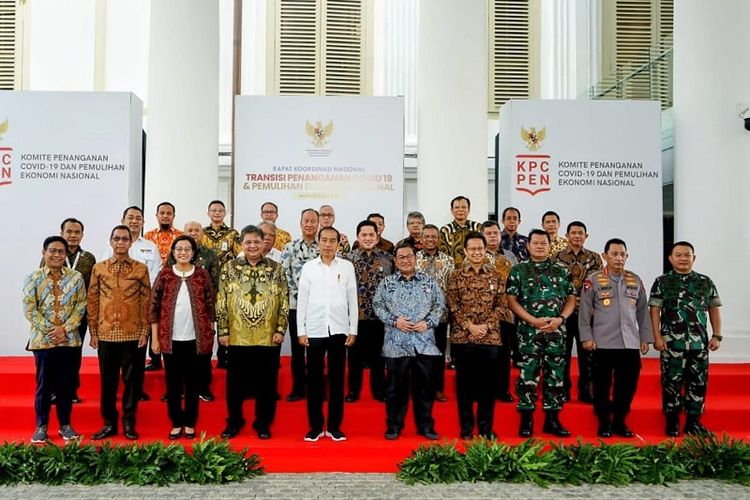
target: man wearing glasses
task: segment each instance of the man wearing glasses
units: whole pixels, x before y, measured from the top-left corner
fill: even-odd
[[[112,231],[110,238],[112,257],[95,265],[93,269],[88,293],[87,306],[91,347],[98,350],[101,384],[100,408],[104,423],[102,429],[93,435],[92,439],[103,439],[117,434],[118,413],[116,407],[117,391],[121,372],[124,385],[122,396],[122,418],[125,438],[132,440],[138,439],[135,417],[138,401],[142,393],[144,373],[145,349],[150,330],[149,313],[151,287],[148,268],[128,255],[132,244],[131,228],[119,224]]]
[[[335,221],[335,211],[331,205],[322,205],[319,210],[320,228],[321,229],[334,226]],[[344,255],[350,252],[352,248],[351,247],[347,235],[341,231],[337,254]]]
[[[434,428],[432,409],[435,393],[432,381],[433,363],[442,359],[434,339],[434,329],[438,324],[445,307],[443,293],[435,280],[415,268],[416,257],[414,248],[407,244],[399,244],[395,250],[396,273],[385,278],[380,282],[373,300],[375,313],[385,326],[385,337],[383,351],[387,370],[386,393],[386,418],[387,426],[385,438],[389,440],[397,439],[403,428],[408,405],[410,385],[417,433],[430,440],[437,440],[439,437]]]
[[[290,233],[276,226],[276,222],[278,218],[278,207],[275,203],[268,201],[261,206],[261,220],[272,224],[275,229],[275,237],[274,248],[280,252],[283,250],[287,243],[292,242],[292,238]]]

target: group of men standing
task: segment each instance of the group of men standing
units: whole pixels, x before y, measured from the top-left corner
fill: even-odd
[[[386,440],[400,437],[411,391],[417,432],[429,439],[439,439],[432,413],[433,401],[446,401],[444,369],[448,344],[456,372],[456,394],[461,438],[494,437],[494,401],[511,402],[511,361],[521,370],[515,384],[521,436],[534,435],[533,415],[541,382],[545,417],[543,431],[560,437],[571,434],[558,419],[564,402],[571,400],[570,356],[574,342],[578,346],[578,400],[594,404],[601,437],[634,435],[625,422],[637,385],[641,356],[652,342],[661,353],[663,400],[667,435],[678,436],[680,409],[688,413],[684,432],[706,432],[702,424],[709,350],[716,350],[721,342],[718,293],[710,279],[693,271],[694,251],[689,242],[676,242],[669,257],[674,269],[656,280],[649,299],[639,277],[625,268],[628,247],[620,238],[607,241],[602,257],[583,247],[588,234],[582,221],[570,222],[565,237],[557,235],[561,219],[554,211],[543,214],[542,228],[520,235],[521,211],[510,206],[503,211],[500,225],[492,220],[481,224],[469,220],[470,200],[462,195],[451,200],[452,223],[439,228],[426,222],[418,211],[407,216],[408,236],[394,245],[382,237],[386,219],[375,212],[357,225],[354,244],[335,227],[335,212],[330,205],[302,210],[298,240],[277,226],[278,206],[268,201],[261,206],[261,223],[238,232],[225,224],[226,208],[218,199],[208,205],[209,226],[190,220],[183,230],[198,243],[197,265],[208,270],[215,288],[219,367],[227,368],[227,425],[221,436],[231,439],[245,426],[241,405],[249,397],[255,397],[254,429],[262,440],[270,438],[276,408],[280,347],[288,330],[291,337],[292,389],[286,401],[307,400],[308,442],[326,436],[338,442],[347,438],[342,430],[344,404],[359,401],[366,365],[373,399],[386,403]],[[70,423],[71,403],[76,401],[82,342],[88,325],[91,346],[98,350],[101,384],[100,405],[104,426],[91,437],[99,439],[118,434],[117,385],[123,379],[122,421],[125,437],[137,440],[135,413],[143,392],[144,369],[160,369],[159,355],[152,352],[149,366],[144,365],[150,328],[148,309],[151,287],[161,267],[170,264],[170,246],[182,232],[173,227],[175,207],[167,201],[157,206],[158,227],[142,236],[143,212],[130,206],[110,235],[108,248],[98,263],[80,247],[84,224],[74,218],[63,221],[60,235],[44,240],[42,266],[26,278],[23,301],[32,332],[28,347],[37,362],[37,429],[31,441],[46,442],[49,410],[54,396],[63,439],[78,438]],[[200,399],[212,401],[210,355],[201,363]],[[714,334],[708,338],[708,318]],[[327,399],[328,417],[322,413]]]

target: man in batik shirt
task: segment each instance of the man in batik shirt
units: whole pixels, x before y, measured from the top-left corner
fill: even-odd
[[[173,225],[175,216],[175,206],[166,200],[158,205],[156,211],[156,218],[159,226],[145,233],[143,237],[157,245],[162,262],[163,267],[166,263],[169,256],[170,256],[172,243],[177,237],[183,234],[180,230],[176,229]]]
[[[439,228],[431,223],[423,227],[422,234],[423,249],[417,252],[416,261],[416,269],[432,277],[438,284],[444,296],[446,292],[448,279],[455,269],[453,258],[438,250],[439,240]],[[433,364],[433,373],[431,379],[434,383],[436,392],[435,399],[440,402],[447,401],[444,385],[445,377],[445,355],[447,346],[448,314],[447,307],[441,316],[438,324],[434,329],[434,333],[436,344],[441,353],[441,359]]]
[[[415,252],[423,249],[423,245],[421,241],[422,237],[422,232],[425,225],[425,219],[422,213],[416,211],[408,213],[406,225],[409,236],[399,241],[397,245],[405,242],[415,248]]]
[[[384,326],[373,311],[372,301],[376,290],[381,280],[393,272],[393,255],[376,248],[377,238],[377,227],[373,221],[361,221],[357,227],[357,241],[360,247],[344,257],[353,264],[357,281],[359,308],[358,335],[357,342],[348,349],[348,391],[345,402],[355,402],[359,399],[362,383],[364,366],[366,362],[370,372],[370,384],[373,398],[378,401],[385,401],[385,376],[382,352],[384,337]]]
[[[576,308],[566,322],[566,341],[564,378],[565,396],[566,402],[571,400],[571,385],[570,368],[572,349],[573,344],[576,344],[579,377],[578,382],[578,400],[588,404],[593,404],[593,353],[582,348],[578,324],[578,313],[581,293],[584,281],[589,275],[602,268],[602,257],[598,254],[583,247],[588,236],[585,224],[580,221],[573,221],[567,225],[568,247],[554,255],[553,259],[567,269],[569,279],[573,284],[576,294]]]
[[[86,290],[80,273],[65,266],[68,244],[61,236],[51,236],[44,240],[42,255],[45,265],[26,277],[23,289],[23,303],[25,316],[31,327],[27,349],[33,352],[36,365],[36,386],[35,397],[36,430],[31,439],[31,443],[46,443],[48,436],[47,432],[52,392],[56,392],[56,412],[60,427],[58,432],[66,441],[79,438],[70,424],[73,395],[75,391],[76,356],[80,351],[79,325],[86,307]]]
[[[226,429],[221,433],[224,438],[234,437],[245,424],[242,409],[248,384],[252,383],[256,401],[253,427],[260,439],[270,439],[271,433],[270,428],[275,416],[276,406],[280,349],[287,326],[288,312],[288,300],[286,276],[278,263],[262,256],[263,232],[255,226],[247,226],[242,231],[240,239],[244,254],[223,265],[216,305],[218,341],[228,349],[228,362],[226,394],[228,415]]]
[[[276,237],[274,243],[274,248],[280,252],[281,252],[288,243],[292,242],[292,238],[290,233],[276,226],[276,222],[278,218],[278,207],[275,203],[268,201],[261,206],[261,221],[268,222],[274,225],[276,233]]]
[[[451,200],[451,210],[454,220],[440,229],[441,240],[439,250],[453,257],[456,268],[460,267],[465,258],[464,247],[464,240],[469,232],[481,232],[481,224],[468,219],[470,211],[470,199],[464,196],[458,196]]]
[[[553,211],[546,211],[542,217],[542,227],[550,236],[550,257],[554,258],[558,253],[566,248],[568,244],[568,240],[564,237],[559,235],[560,219],[558,214]]]
[[[493,430],[494,410],[498,381],[497,359],[500,343],[500,321],[504,307],[504,278],[486,262],[486,241],[480,233],[472,232],[465,237],[465,250],[466,260],[462,266],[453,272],[448,282],[446,299],[451,316],[451,352],[456,364],[456,385],[461,439],[468,439],[472,437],[475,424],[472,402],[477,401],[476,425],[480,436],[490,439],[496,437]]]
[[[220,200],[212,200],[208,206],[208,215],[211,222],[208,226],[204,227],[203,234],[202,246],[211,250],[216,254],[220,266],[236,258],[242,249],[239,239],[239,233],[225,224],[226,210],[224,203]],[[227,352],[226,347],[220,344],[217,348],[217,368],[227,368]]]
[[[528,243],[528,238],[517,232],[521,222],[520,211],[514,207],[508,207],[503,210],[502,217],[502,223],[504,228],[501,234],[501,246],[506,256],[512,261],[511,254],[515,260],[514,264],[520,262],[527,260],[529,258]]]
[[[386,403],[386,418],[387,426],[385,438],[390,440],[398,438],[403,428],[411,388],[417,433],[432,441],[439,437],[434,428],[432,409],[434,398],[434,388],[430,379],[435,361],[440,361],[440,353],[435,343],[434,332],[444,308],[443,294],[435,280],[424,273],[416,271],[415,265],[416,257],[414,248],[407,244],[402,244],[395,249],[396,273],[386,277],[382,280],[373,299],[373,309],[385,326],[385,337],[383,349],[387,372]]]
[[[300,228],[302,237],[285,246],[281,259],[282,267],[286,275],[288,285],[289,303],[289,314],[288,323],[291,337],[290,341],[291,353],[292,383],[292,390],[286,398],[289,402],[297,401],[305,397],[306,389],[306,379],[305,348],[299,342],[297,324],[297,303],[300,274],[305,263],[314,259],[320,255],[320,248],[317,238],[319,223],[319,217],[318,212],[311,208],[301,211]]]
[[[507,305],[507,300],[503,294],[503,314],[500,321],[501,344],[498,351],[498,384],[497,399],[504,402],[513,402],[513,398],[510,392],[511,366],[511,349],[517,349],[514,318],[512,313]],[[486,240],[487,245],[486,260],[503,277],[503,288],[512,266],[511,261],[505,256],[500,246],[501,234],[497,221],[488,220],[482,224],[482,233]]]

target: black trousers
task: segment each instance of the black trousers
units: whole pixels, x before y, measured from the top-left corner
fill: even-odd
[[[309,344],[307,348],[307,410],[310,429],[321,433],[324,425],[323,404],[325,389],[325,359],[327,353],[328,381],[328,415],[327,426],[328,430],[339,430],[343,419],[344,403],[344,381],[346,350],[345,342],[348,335],[342,334],[337,334],[322,338],[309,338]]]
[[[632,401],[636,391],[641,365],[640,351],[636,349],[600,349],[594,350],[594,358],[595,362],[593,382],[594,396],[594,411],[601,418],[608,418],[610,414],[614,414],[615,418],[622,418],[630,412]]]
[[[370,372],[370,385],[373,397],[383,399],[385,392],[385,367],[382,352],[384,340],[384,325],[378,320],[360,320],[358,324],[357,339],[353,346],[349,348],[348,368],[348,388],[349,392],[359,396],[362,386],[364,365],[367,364]]]
[[[204,395],[211,392],[212,376],[212,353],[207,354],[201,354],[197,355],[198,359],[197,361],[198,365],[197,367],[198,375],[198,395]]]
[[[70,424],[70,418],[72,407],[72,398],[75,391],[74,386],[74,373],[76,354],[81,352],[78,347],[56,347],[55,348],[38,350],[33,351],[36,368],[36,381],[35,402],[36,426],[48,425],[52,392],[56,393],[56,410],[58,421],[61,426]]]
[[[497,362],[498,350],[496,346],[488,345],[464,344],[451,344],[451,352],[456,365],[456,389],[459,419],[462,433],[471,433],[474,428],[474,422],[473,402],[477,400],[476,422],[480,434],[489,434],[493,429],[494,410],[497,391]]]
[[[164,364],[167,393],[167,400],[168,414],[173,427],[195,427],[198,414],[198,390],[201,377],[201,359],[206,357],[197,355],[195,339],[190,341],[172,341],[172,353],[164,353]],[[184,408],[182,404],[182,397],[184,393]]]
[[[498,347],[498,377],[497,396],[504,396],[510,392],[511,370],[511,351],[512,339],[516,334],[516,327],[514,323],[500,322],[500,332],[502,345]]]
[[[566,394],[570,394],[572,383],[570,372],[570,368],[573,344],[575,343],[577,352],[578,370],[579,376],[577,385],[579,399],[582,395],[593,396],[593,376],[594,356],[593,352],[584,350],[581,343],[578,325],[578,312],[573,312],[566,321],[566,333],[564,380],[564,389]]]
[[[101,383],[100,411],[106,425],[117,426],[118,416],[116,405],[117,391],[121,374],[124,386],[122,397],[122,420],[124,425],[130,427],[135,426],[135,418],[138,402],[143,390],[146,347],[138,348],[138,341],[112,342],[99,340],[98,355]]]
[[[73,349],[75,349],[75,355],[73,359],[73,395],[76,395],[78,390],[80,387],[80,369],[82,361],[82,351],[85,344],[85,338],[87,330],[87,315],[85,311],[78,329],[79,336],[81,340],[81,346]]]
[[[228,346],[228,359],[226,395],[228,415],[227,422],[231,426],[241,427],[245,422],[242,410],[242,406],[246,396],[248,383],[252,383],[254,388],[255,402],[255,419],[252,427],[261,430],[268,430],[274,420],[277,402],[277,392],[280,350],[280,346]]]
[[[292,382],[292,393],[302,396],[305,395],[306,376],[305,373],[305,347],[300,344],[298,340],[297,319],[297,309],[289,309],[288,323],[290,335]]]
[[[387,371],[386,400],[386,424],[388,429],[395,429],[399,431],[404,428],[404,420],[408,406],[410,388],[413,404],[413,410],[417,431],[434,430],[434,420],[432,416],[432,409],[434,401],[434,392],[431,377],[434,363],[439,363],[441,358],[437,356],[426,356],[418,354],[414,357],[385,358],[385,363]]]
[[[435,327],[434,332],[436,345],[441,353],[441,357],[433,359],[433,366],[431,378],[435,391],[444,392],[445,388],[445,364],[447,345],[447,333],[448,323],[443,323],[441,322]]]

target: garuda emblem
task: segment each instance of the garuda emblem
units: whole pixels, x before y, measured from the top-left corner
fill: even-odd
[[[531,151],[536,151],[540,149],[542,145],[542,141],[545,139],[546,131],[546,127],[543,127],[541,130],[537,131],[535,127],[532,127],[528,130],[522,127],[521,130],[521,137],[525,142],[527,148]]]
[[[308,136],[310,136],[312,144],[316,147],[322,147],[328,142],[333,132],[333,121],[331,120],[327,125],[323,126],[321,121],[317,121],[314,126],[309,120],[306,123],[306,132]]]

